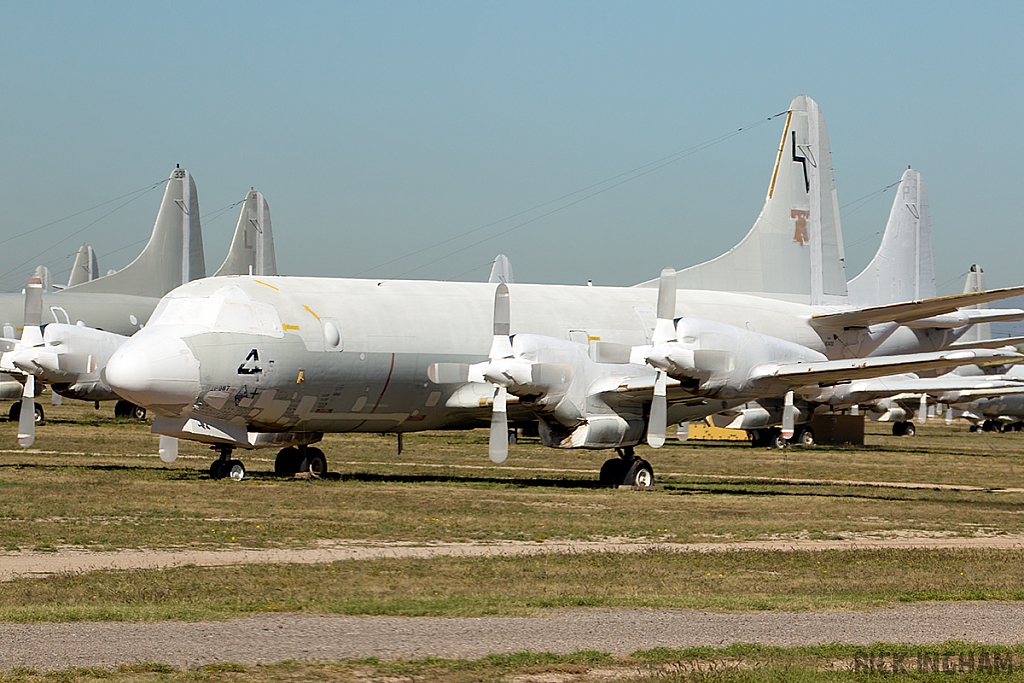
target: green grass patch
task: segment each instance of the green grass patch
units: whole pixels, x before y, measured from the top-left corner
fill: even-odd
[[[133,571],[104,571],[42,579],[22,579],[4,584],[0,596],[0,622],[201,620],[230,618],[254,614],[291,612],[327,614],[467,617],[491,615],[532,615],[551,608],[683,608],[726,611],[867,609],[907,602],[951,600],[1024,600],[1020,577],[1024,551],[920,550],[860,550],[856,551],[688,553],[649,552],[625,555],[597,553],[511,557],[443,557],[427,560],[365,560],[313,565],[248,565],[236,567]]]

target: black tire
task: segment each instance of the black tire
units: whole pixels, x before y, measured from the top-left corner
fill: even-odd
[[[114,409],[114,416],[117,418],[127,418],[131,416],[132,409],[135,405],[123,399],[116,401]]]
[[[768,446],[773,449],[781,450],[787,448],[789,445],[789,441],[782,435],[781,430],[773,430],[768,441]]]
[[[43,409],[41,405],[37,401],[34,405],[35,417],[35,421],[36,425],[45,423],[45,417]]]
[[[509,430],[508,435],[508,441],[509,445],[514,445],[518,443],[518,438],[516,430]]]
[[[913,422],[904,422],[904,427],[903,431],[902,436],[911,437],[916,436],[916,428]]]
[[[974,433],[980,432],[981,428],[977,425],[976,424],[972,424],[969,428],[969,432]]]
[[[305,457],[301,467],[300,471],[305,472],[309,472],[311,476],[318,478],[323,477],[327,472],[327,464],[325,455],[319,448],[305,448]]]
[[[904,425],[905,423],[901,421],[893,422],[892,428],[892,432],[893,436],[903,436],[904,432]]]
[[[647,461],[640,458],[638,458],[633,461],[626,474],[624,484],[638,488],[644,489],[649,488],[654,485],[654,476],[653,469]]]
[[[814,445],[815,441],[815,436],[812,428],[804,427],[799,430],[795,436],[794,443],[803,447],[810,447]]]
[[[132,408],[129,416],[133,419],[140,421],[144,421],[147,415],[147,411],[144,407],[132,404]]]
[[[211,479],[216,480],[222,479],[227,475],[226,466],[227,462],[219,459],[213,462],[210,467],[209,472]]]
[[[300,451],[294,447],[288,447],[280,450],[275,460],[275,474],[282,476],[292,476],[298,472],[302,463]]]
[[[748,430],[748,436],[753,447],[763,447],[767,445],[766,430],[760,429],[755,429],[751,430]]]
[[[14,422],[18,422],[20,418],[21,401],[15,401],[11,406],[8,416],[9,421]]]
[[[629,464],[620,457],[615,457],[606,461],[602,466],[599,477],[600,486],[613,487],[617,487],[623,483]]]

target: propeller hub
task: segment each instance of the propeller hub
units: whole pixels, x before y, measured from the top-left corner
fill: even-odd
[[[111,357],[104,371],[106,383],[122,398],[168,416],[179,416],[190,412],[200,390],[199,362],[182,338],[169,330],[153,327],[142,330],[123,344]]]

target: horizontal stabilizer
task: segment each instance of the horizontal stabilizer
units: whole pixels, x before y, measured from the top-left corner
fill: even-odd
[[[811,317],[811,325],[820,328],[839,328],[862,327],[888,322],[907,323],[924,318],[951,313],[959,308],[1004,299],[1024,293],[1024,286],[1013,287],[945,296],[922,300],[847,310],[815,315]]]
[[[775,380],[790,386],[826,385],[845,381],[878,377],[894,374],[923,371],[989,362],[1014,363],[1024,360],[1024,355],[1012,351],[981,349],[899,355],[802,363],[771,363],[755,368],[751,374],[750,380]]]

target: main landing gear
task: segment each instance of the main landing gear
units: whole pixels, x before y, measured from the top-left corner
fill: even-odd
[[[212,463],[210,469],[210,477],[215,480],[229,478],[235,481],[241,481],[245,476],[245,468],[241,461],[235,459],[231,459],[233,448],[227,445],[217,445],[212,448],[219,453],[219,458]]]
[[[318,448],[303,445],[296,447],[288,447],[281,450],[275,460],[275,474],[282,476],[293,476],[298,473],[309,473],[311,477],[320,478],[327,472],[327,464],[325,454]]]
[[[649,462],[636,456],[632,446],[616,449],[619,457],[609,459],[603,465],[600,472],[600,482],[602,486],[615,487],[622,485],[640,488],[650,488],[654,482],[653,470]]]

